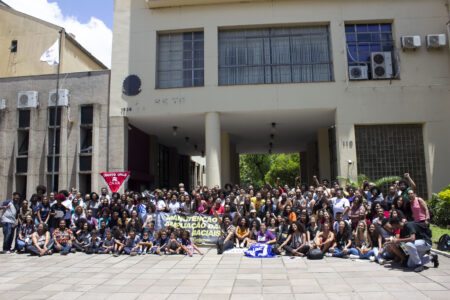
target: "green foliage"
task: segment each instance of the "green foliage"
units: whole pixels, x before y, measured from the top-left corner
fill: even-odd
[[[240,178],[241,184],[246,185],[252,184],[253,186],[260,187],[267,183],[274,184],[278,176],[280,179],[280,183],[292,186],[295,184],[295,178],[299,176],[300,168],[300,160],[298,154],[245,154],[240,156],[239,166],[240,164]]]
[[[287,184],[290,186],[295,186],[295,178],[299,176],[300,168],[300,159],[298,154],[278,154],[271,156],[271,161],[270,170],[265,175],[265,181],[271,183],[276,182],[277,178],[280,178],[280,184]]]
[[[349,185],[355,188],[362,188],[365,182],[373,182],[376,186],[381,188],[386,185],[393,183],[396,181],[400,180],[401,178],[397,176],[389,176],[380,178],[374,181],[372,180],[367,176],[363,174],[359,174],[357,177],[357,181],[354,181],[349,178],[345,177],[339,177],[338,175],[337,179],[341,181],[345,185]]]
[[[428,205],[432,215],[432,222],[439,226],[446,226],[450,225],[450,185],[437,194],[432,194],[432,199],[428,201]]]
[[[269,155],[263,154],[245,154],[240,156],[239,164],[240,168],[240,178],[241,184],[246,185],[251,184],[255,186],[260,187],[264,184],[264,180],[265,174],[269,171],[270,167],[271,160]]]

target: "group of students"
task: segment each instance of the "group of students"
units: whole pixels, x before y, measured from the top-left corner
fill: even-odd
[[[197,186],[189,193],[181,183],[178,188],[139,192],[127,191],[123,194],[111,193],[102,187],[100,195],[96,193],[82,194],[74,188],[70,192],[46,193],[45,186],[39,186],[28,202],[17,193],[1,205],[3,212],[1,219],[4,234],[3,251],[27,252],[40,256],[58,252],[64,255],[73,252],[121,254],[137,255],[141,254],[178,254],[191,255],[195,252],[203,254],[190,238],[189,231],[170,227],[154,228],[159,213],[180,214],[200,213],[216,216],[221,228],[221,234],[217,242],[218,255],[233,247],[245,248],[260,244],[271,244],[270,251],[277,255],[306,256],[316,253],[326,256],[368,259],[383,264],[387,260],[393,260],[417,271],[422,271],[430,260],[436,268],[439,264],[438,257],[429,253],[431,246],[430,215],[425,201],[416,195],[414,183],[409,174],[405,174],[403,179],[390,185],[386,197],[374,184],[367,182],[362,187],[344,186],[314,177],[314,184],[310,186],[298,184],[294,187],[280,185],[278,180],[274,186],[267,184],[257,190],[251,185],[245,188],[230,185],[212,188]]]

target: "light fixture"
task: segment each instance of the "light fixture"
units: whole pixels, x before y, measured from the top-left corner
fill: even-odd
[[[173,126],[172,128],[173,130],[173,134],[172,132],[173,136],[177,136],[177,132],[178,128],[177,126]]]
[[[274,122],[272,122],[271,125],[271,131],[273,135],[276,131],[276,125],[278,125]]]
[[[185,140],[186,144],[190,144],[189,143],[190,138],[189,137],[185,137]]]

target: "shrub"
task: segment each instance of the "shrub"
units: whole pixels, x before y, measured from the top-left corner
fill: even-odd
[[[449,186],[437,194],[433,194],[432,199],[428,202],[429,207],[432,217],[432,222],[437,225],[442,226],[446,226],[450,225],[450,184]]]

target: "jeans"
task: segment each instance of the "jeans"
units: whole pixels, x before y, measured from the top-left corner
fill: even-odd
[[[348,248],[347,250],[347,254],[344,254],[343,249],[335,248],[333,255],[333,257],[341,257],[341,258],[345,256],[346,255],[351,255],[349,254],[355,255],[359,255],[359,253],[357,249],[353,248]]]
[[[16,250],[19,251],[23,250],[26,246],[27,245],[24,240],[17,239],[16,242]]]
[[[424,240],[416,240],[413,242],[407,242],[405,245],[406,249],[408,253],[409,257],[407,264],[408,267],[411,268],[429,263],[430,261],[430,256],[425,256],[426,253],[431,249],[431,245],[429,244]]]
[[[29,245],[28,247],[27,245],[27,251],[31,253],[33,256],[33,254],[36,255],[40,255],[40,253],[37,247],[33,245]],[[52,249],[54,243],[51,239],[47,245],[47,249],[50,250]]]
[[[69,253],[72,247],[72,244],[66,243],[68,244],[61,244],[61,248],[58,248],[55,244],[55,251],[57,252],[61,252],[59,253],[65,254]]]
[[[3,251],[10,251],[11,249],[14,237],[14,231],[15,231],[13,227],[14,225],[15,224],[11,223],[4,222],[3,224],[2,222],[3,230]]]
[[[218,254],[222,254],[225,251],[234,248],[234,242],[231,240],[227,240],[229,241],[224,242],[225,239],[223,238],[219,238],[217,241],[217,252]]]

